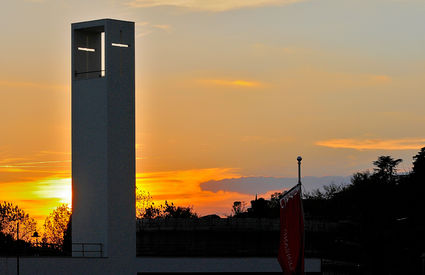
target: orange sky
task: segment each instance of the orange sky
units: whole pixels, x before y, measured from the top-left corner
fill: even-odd
[[[215,1],[176,0],[82,1],[20,0],[3,3],[0,12],[0,25],[4,26],[0,46],[0,186],[0,199],[14,202],[38,219],[40,227],[45,216],[59,204],[69,202],[71,160],[70,81],[70,23],[101,18],[117,18],[136,22],[136,108],[137,182],[160,203],[167,199],[184,206],[192,205],[199,214],[229,214],[233,200],[249,202],[258,193],[273,192],[261,189],[261,179],[258,189],[219,190],[215,192],[201,189],[200,182],[243,177],[296,177],[296,156],[303,155],[303,176],[348,176],[357,171],[371,168],[372,162],[382,154],[404,159],[400,169],[409,172],[413,155],[425,144],[425,92],[425,53],[424,48],[425,2],[417,0],[395,1],[371,0],[348,1],[332,0],[237,0]]]

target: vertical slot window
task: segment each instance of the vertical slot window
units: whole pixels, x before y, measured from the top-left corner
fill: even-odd
[[[105,75],[105,32],[102,32],[101,35],[101,77],[104,77]]]

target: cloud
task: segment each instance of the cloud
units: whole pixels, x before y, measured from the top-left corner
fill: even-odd
[[[136,38],[139,38],[148,35],[152,33],[156,30],[170,31],[172,27],[170,26],[172,25],[164,24],[153,24],[149,22],[145,21],[141,21],[143,22],[137,22],[136,24],[137,30],[141,29],[141,31],[136,33]]]
[[[143,22],[136,22],[135,25],[138,26],[145,26],[150,24],[150,23],[146,21],[141,21]]]
[[[268,6],[280,6],[307,1],[305,0],[205,0],[201,1],[197,0],[134,0],[127,3],[127,5],[136,8],[143,8],[164,6],[179,7],[188,9],[193,10],[204,11],[221,12],[231,10],[246,8],[250,8]]]
[[[15,88],[27,88],[45,90],[50,90],[65,91],[69,90],[69,87],[65,85],[52,84],[46,83],[31,82],[21,81],[16,81],[0,80],[0,87]]]
[[[233,80],[215,79],[205,79],[199,81],[201,82],[208,85],[228,86],[237,87],[243,87],[248,88],[253,87],[257,87],[261,85],[261,83],[256,81],[242,80]]]
[[[294,138],[290,137],[279,137],[259,136],[243,136],[241,139],[241,141],[245,143],[264,144],[280,144],[289,142],[294,141]]]
[[[45,161],[27,162],[23,162],[11,164],[4,165],[0,165],[0,168],[10,168],[17,167],[15,168],[24,167],[40,167],[40,165],[44,165],[46,164],[51,166],[49,167],[58,167],[58,165],[50,165],[50,164],[71,162],[71,160],[62,160],[56,161]],[[59,165],[59,167],[63,167],[63,165]]]
[[[136,38],[144,37],[145,36],[150,34],[151,33],[153,32],[151,31],[143,31],[145,32],[138,33],[136,34]]]
[[[34,3],[44,3],[48,1],[46,0],[24,0],[25,2]]]
[[[390,77],[386,75],[371,75],[370,78],[371,82],[379,84],[383,84],[390,83],[392,81],[391,77]]]
[[[258,56],[259,55],[263,56],[264,55],[268,55],[276,57],[276,56],[281,57],[287,58],[287,56],[292,56],[296,55],[301,56],[310,56],[317,53],[315,49],[296,46],[286,46],[286,47],[263,43],[255,43],[251,45],[251,49],[252,49],[254,54]]]
[[[406,138],[402,139],[341,139],[331,139],[327,140],[319,141],[314,144],[325,147],[334,148],[340,148],[360,150],[416,150],[424,146],[425,146],[425,138]]]
[[[243,193],[250,194],[268,194],[272,191],[281,190],[281,191],[289,189],[297,183],[297,178],[275,177],[239,177],[237,178],[227,178],[219,180],[212,180],[200,183],[200,187],[204,190],[215,192],[222,191]],[[309,192],[313,190],[321,188],[325,185],[328,185],[332,183],[338,184],[343,183],[349,183],[349,177],[328,176],[326,177],[303,177],[302,182],[305,191]]]
[[[165,200],[172,202],[176,205],[183,206],[193,206],[195,211],[199,214],[203,215],[215,213],[224,216],[230,214],[231,208],[234,201],[249,201],[253,199],[252,195],[246,193],[242,193],[223,190],[215,190],[217,191],[206,190],[200,187],[200,183],[215,180],[220,180],[225,178],[240,177],[232,168],[209,168],[205,169],[182,170],[145,173],[136,173],[136,181],[138,188],[149,192],[153,199],[155,205],[164,204]]]
[[[69,158],[69,153],[56,151],[40,151],[24,157],[18,155],[15,157],[11,157],[6,153],[0,152],[0,185],[4,186],[10,184],[33,181],[35,182],[42,178],[46,178],[55,176],[66,177],[71,175],[71,161]]]
[[[159,29],[165,30],[169,30],[171,27],[172,26],[164,24],[160,25],[162,24],[158,24],[156,25],[152,25],[152,27]]]

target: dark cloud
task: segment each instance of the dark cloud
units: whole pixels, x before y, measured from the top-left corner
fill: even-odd
[[[297,178],[288,178],[266,177],[242,177],[240,178],[230,178],[219,180],[213,180],[201,183],[200,185],[203,190],[206,190],[216,192],[220,190],[226,191],[230,191],[249,194],[262,194],[274,190],[284,190],[293,187],[297,182]],[[332,183],[337,184],[348,184],[350,181],[350,177],[330,176],[325,177],[302,177],[302,183],[305,191],[309,192],[315,189],[321,188]]]

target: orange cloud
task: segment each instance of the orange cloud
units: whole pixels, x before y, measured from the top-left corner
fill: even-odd
[[[159,24],[157,25],[153,25],[151,26],[158,29],[167,30],[168,30],[172,27],[169,25],[163,25]]]
[[[279,6],[286,5],[299,2],[303,2],[307,0],[205,0],[201,1],[193,0],[134,0],[126,4],[135,8],[142,8],[164,6],[168,6],[186,8],[192,10],[209,11],[216,12],[220,12],[237,9],[246,8],[260,7],[265,6]]]
[[[60,161],[46,161],[28,162],[24,162],[13,164],[4,165],[0,165],[0,168],[20,167],[39,167],[42,165],[46,164],[61,163],[71,162],[71,160],[62,160]],[[53,166],[56,167],[57,167],[57,165]]]
[[[370,75],[370,80],[373,82],[381,84],[388,83],[390,83],[392,80],[389,76],[385,75],[372,75],[371,77]]]
[[[241,139],[242,142],[246,143],[265,144],[280,144],[290,142],[294,140],[294,138],[290,137],[278,137],[258,136],[243,136]]]
[[[201,183],[213,180],[220,180],[228,178],[238,178],[242,176],[236,170],[231,168],[210,168],[206,169],[198,169],[140,173],[136,173],[136,183],[138,187],[150,193],[156,205],[164,204],[165,200],[172,202],[176,205],[181,206],[193,206],[195,211],[200,215],[212,214],[215,213],[222,216],[229,215],[231,211],[231,207],[234,201],[244,201],[248,203],[254,198],[253,195],[232,191],[219,190],[217,191],[205,190],[201,188]],[[10,201],[18,205],[37,220],[40,229],[45,218],[50,212],[62,203],[66,203],[71,204],[72,193],[71,186],[71,179],[69,171],[62,174],[58,172],[55,175],[51,174],[34,174],[34,171],[30,171],[23,174],[29,173],[27,177],[14,178],[9,181],[5,181],[4,178],[0,181],[2,196],[1,200]]]
[[[238,87],[256,87],[260,86],[260,83],[255,81],[239,80],[227,80],[213,79],[209,79],[207,80],[201,80],[203,83],[211,85],[229,86]]]
[[[319,141],[314,144],[325,147],[334,148],[342,148],[360,150],[415,150],[425,146],[425,139],[421,138],[406,138],[402,139],[345,139],[334,139]]]
[[[60,85],[45,83],[30,82],[20,81],[10,81],[0,80],[0,87],[19,88],[27,88],[38,89],[57,90],[66,91],[70,88],[66,85]]]
[[[203,182],[228,178],[240,177],[241,175],[237,173],[232,168],[211,168],[207,169],[199,169],[171,171],[147,173],[138,173],[136,181],[138,187],[149,192],[152,197],[156,205],[163,204],[165,200],[170,201],[179,206],[193,206],[195,211],[201,215],[216,213],[223,216],[230,214],[231,208],[234,201],[249,201],[253,199],[251,195],[228,191],[219,191],[215,192],[201,189],[200,184]]]
[[[170,31],[171,29],[171,25],[163,24],[153,24],[149,22],[144,21],[142,22],[136,22],[136,27],[137,25],[139,30],[140,28],[142,31],[137,33],[135,38],[139,38],[147,35],[153,32],[154,32],[155,29],[159,29],[165,31]]]

